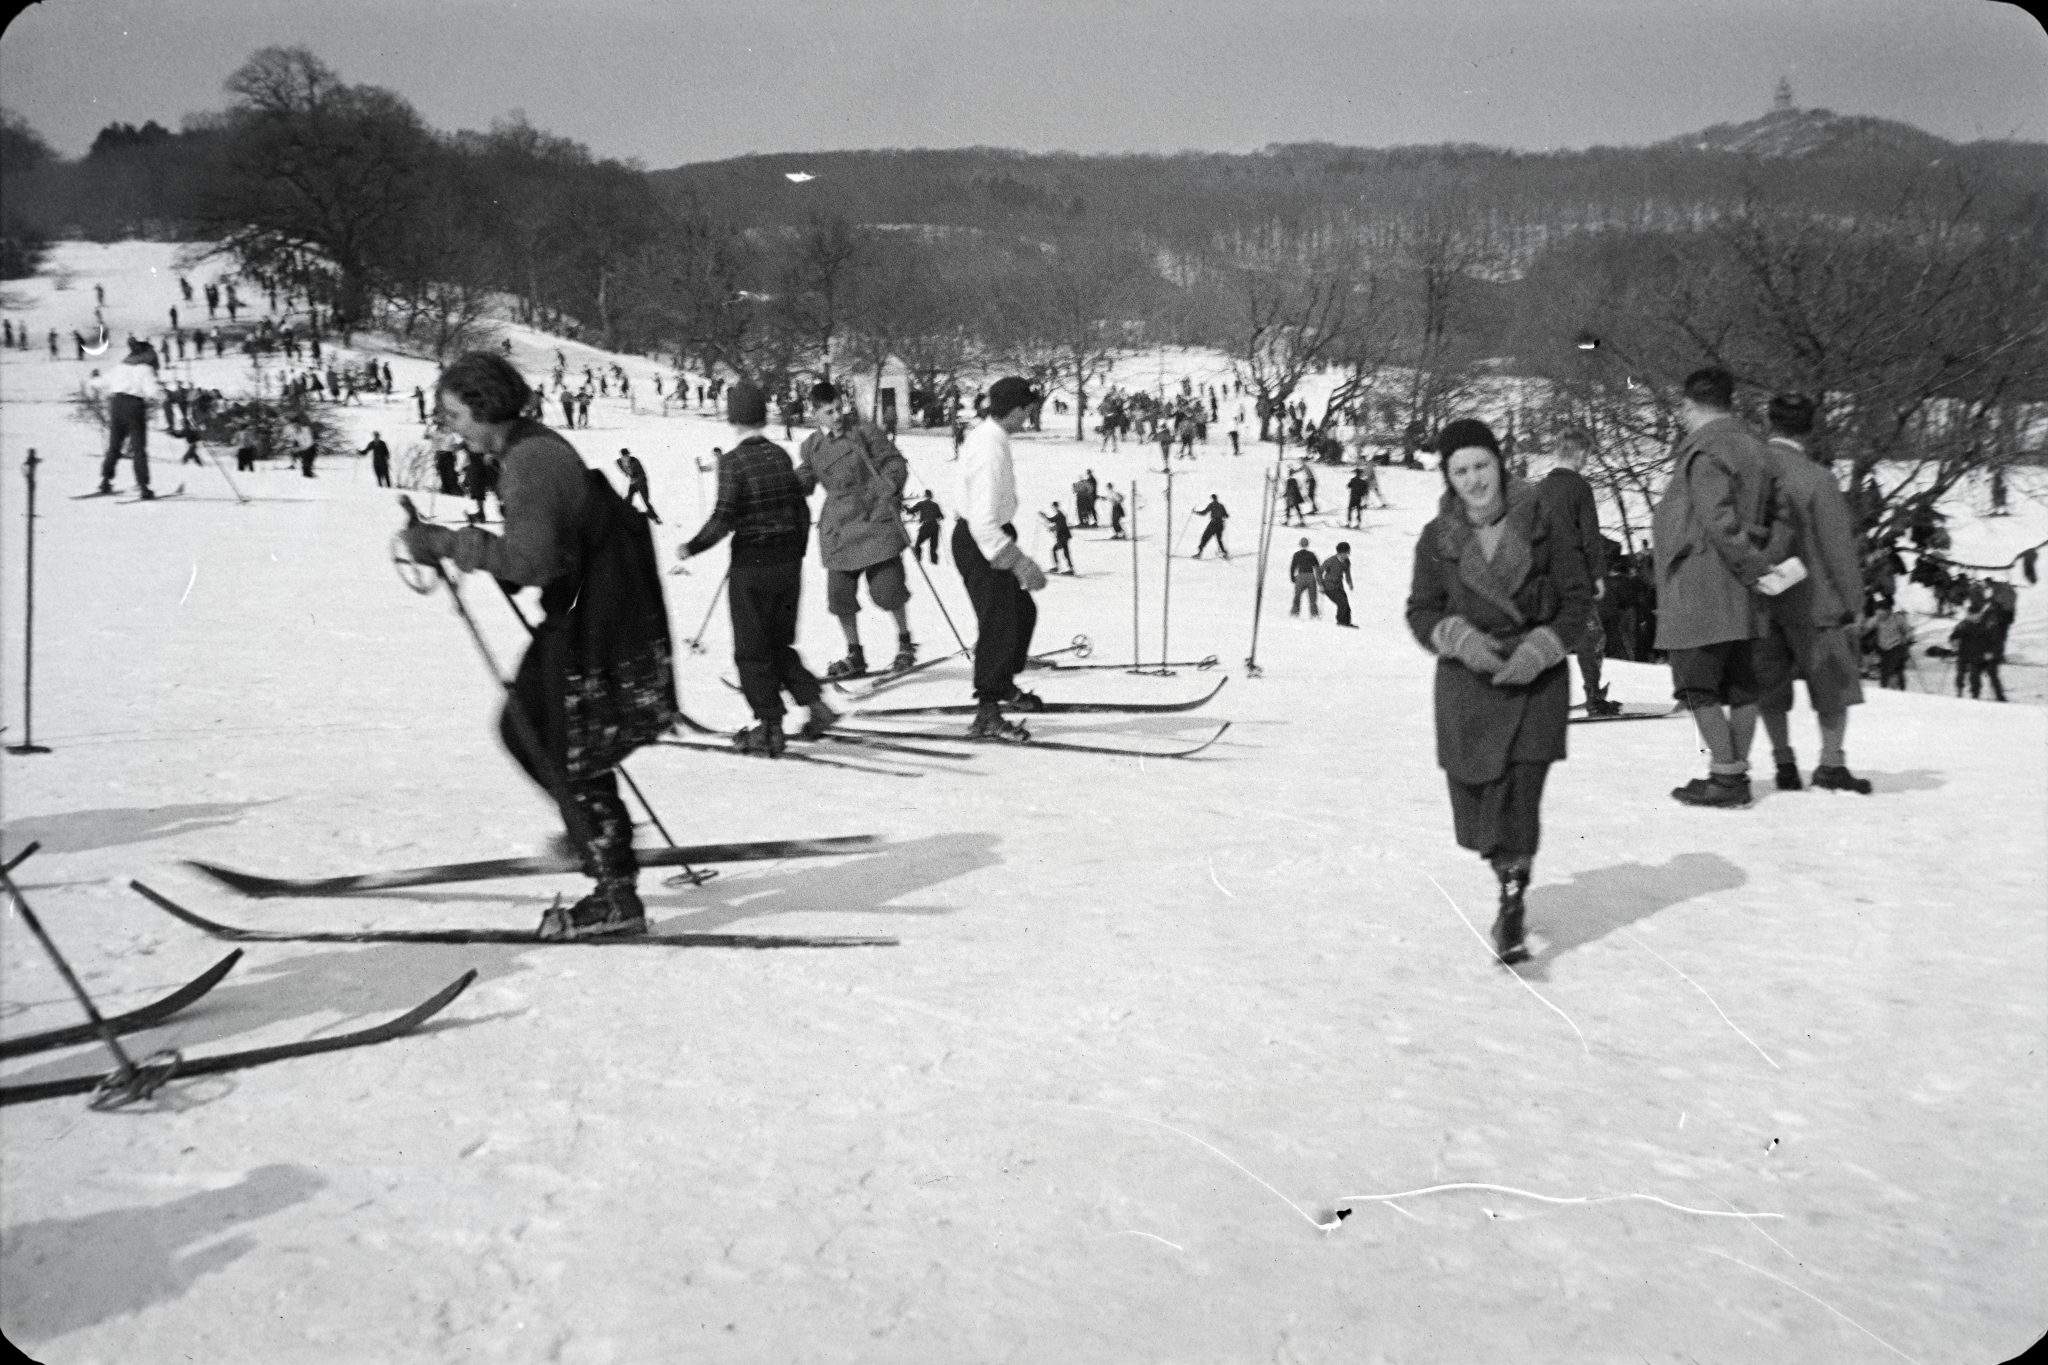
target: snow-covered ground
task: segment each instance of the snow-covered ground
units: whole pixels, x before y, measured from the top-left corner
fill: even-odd
[[[175,1085],[152,1112],[99,1114],[66,1100],[0,1111],[0,1329],[42,1361],[2002,1360],[2041,1331],[2048,1170],[2024,1151],[2048,1124],[2041,1057],[2048,1035],[2048,711],[1872,690],[1848,737],[1872,797],[1767,791],[1745,812],[1683,809],[1666,792],[1704,767],[1684,721],[1580,727],[1551,783],[1530,917],[1536,957],[1516,978],[1485,951],[1491,875],[1455,845],[1430,739],[1429,664],[1398,619],[1413,541],[1437,494],[1434,472],[1388,471],[1392,507],[1347,533],[1327,510],[1308,538],[1355,547],[1359,631],[1289,616],[1274,573],[1254,680],[1246,677],[1260,463],[1217,440],[1173,481],[1181,554],[1211,491],[1231,507],[1231,562],[1172,560],[1172,655],[1222,661],[1163,681],[1106,672],[1030,675],[1048,697],[1178,697],[1230,676],[1216,702],[1185,716],[1037,720],[1041,734],[1191,736],[1231,719],[1224,742],[1188,763],[985,750],[914,780],[665,748],[631,764],[673,832],[689,841],[875,831],[888,846],[863,858],[736,866],[696,891],[642,883],[661,928],[896,934],[901,947],[832,952],[258,945],[203,1005],[133,1044],[201,1053],[368,1023],[474,966],[482,976],[435,1028],[393,1044]],[[240,902],[179,865],[187,857],[304,875],[528,851],[551,832],[550,811],[494,744],[494,688],[445,600],[409,593],[385,562],[398,511],[361,461],[241,476],[249,505],[155,434],[157,505],[87,501],[99,439],[63,401],[89,366],[35,352],[0,355],[0,586],[7,741],[19,738],[22,457],[41,453],[34,733],[54,753],[4,761],[5,847],[41,840],[22,885],[104,1007],[127,1008],[195,974],[224,950],[128,891],[135,875],[225,920],[270,926],[530,926],[566,878],[490,883],[329,902]],[[649,413],[653,364],[629,358],[643,411],[601,400],[575,441],[594,464],[629,445],[649,466],[665,554],[702,513],[695,459],[728,438],[710,419]],[[98,281],[116,334],[179,303],[169,246],[61,247],[72,287],[19,281],[2,311],[40,333],[87,324]],[[1020,441],[1024,499],[1043,508],[1083,469],[1140,492],[1141,647],[1158,657],[1163,487],[1147,449],[1105,453],[1052,434]],[[1098,660],[1131,657],[1131,548],[1088,531],[1041,598],[1041,646],[1092,636]],[[0,918],[0,1027],[8,1036],[73,1021],[64,987],[12,914]],[[716,724],[739,724],[722,611],[680,671],[686,706]],[[2040,488],[2008,519],[1958,525],[1957,555],[2005,555],[2048,534]],[[666,581],[678,638],[702,621],[723,552]],[[359,441],[416,437],[410,397],[342,411]],[[950,499],[949,439],[910,433],[914,485]],[[799,643],[815,669],[841,652],[814,582]],[[505,661],[520,628],[483,582],[466,596]],[[2023,588],[2015,655],[2048,660],[2041,594]],[[913,622],[927,652],[950,643],[933,591],[914,578]],[[8,1081],[98,1067],[81,1049],[10,1063]],[[1663,669],[1616,664],[1619,696],[1665,700]],[[963,699],[965,669],[950,663],[897,698]],[[966,629],[967,603],[950,563],[931,571],[937,597]],[[552,368],[553,339],[513,332],[529,374]],[[234,358],[190,367],[232,394],[248,371]],[[392,358],[401,391],[432,381],[426,362]],[[890,646],[884,618],[865,614],[870,653]],[[1805,712],[1794,730],[1808,769],[1817,743]]]

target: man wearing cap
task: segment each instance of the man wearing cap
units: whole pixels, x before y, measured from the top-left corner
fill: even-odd
[[[1771,434],[1765,448],[1792,509],[1793,552],[1810,569],[1806,579],[1769,600],[1770,633],[1758,643],[1761,718],[1773,750],[1777,788],[1799,791],[1803,785],[1788,732],[1794,678],[1804,678],[1821,735],[1821,755],[1811,782],[1817,788],[1869,794],[1873,785],[1847,770],[1844,749],[1849,707],[1862,702],[1857,614],[1862,595],[1861,563],[1848,504],[1827,467],[1810,456],[1806,444],[1814,428],[1815,403],[1803,394],[1781,393],[1772,397],[1766,414]]]
[[[795,649],[802,562],[809,536],[809,516],[805,493],[787,451],[764,435],[769,415],[765,391],[750,381],[739,381],[726,392],[727,418],[737,442],[718,457],[717,495],[712,512],[697,533],[678,550],[685,561],[732,534],[728,601],[740,687],[759,723],[736,734],[734,745],[744,752],[775,758],[784,748],[782,692],[786,691],[810,712],[802,733],[811,738],[823,733],[838,717],[822,702],[819,681],[807,670]]]
[[[94,390],[109,402],[109,439],[97,492],[102,495],[113,493],[112,477],[124,450],[132,458],[134,478],[141,500],[155,497],[150,487],[147,453],[148,403],[163,398],[164,389],[157,376],[158,359],[153,347],[131,335],[124,360],[107,375],[94,381]]]
[[[628,482],[628,489],[625,500],[630,507],[637,497],[646,517],[652,522],[659,524],[661,519],[652,507],[648,479],[644,466],[638,458],[632,455],[629,448],[622,447],[616,463]]]
[[[845,394],[830,381],[819,381],[809,392],[816,428],[802,444],[796,477],[806,495],[822,485],[826,495],[818,516],[818,536],[827,585],[827,609],[839,622],[848,647],[847,657],[828,666],[827,679],[856,678],[868,672],[858,630],[858,583],[865,574],[874,604],[895,616],[899,646],[890,670],[907,669],[917,661],[907,619],[908,587],[900,552],[909,544],[899,511],[908,474],[908,463],[888,436],[862,420]]]
[[[1679,406],[1685,436],[1675,453],[1673,471],[1652,514],[1659,618],[1655,646],[1668,652],[1676,700],[1691,712],[1710,759],[1710,774],[1673,790],[1674,799],[1693,806],[1740,807],[1751,803],[1748,757],[1758,716],[1759,680],[1755,671],[1754,642],[1765,634],[1763,598],[1784,590],[1803,575],[1803,567],[1786,557],[1791,545],[1789,510],[1761,441],[1733,413],[1734,377],[1725,369],[1709,366],[1686,376]]]
[[[1044,588],[1047,580],[1042,568],[1020,550],[1012,521],[1018,509],[1010,436],[1026,425],[1035,395],[1028,380],[1013,375],[998,380],[988,391],[986,415],[971,431],[962,446],[961,503],[952,538],[952,554],[977,618],[978,633],[974,651],[974,691],[978,706],[970,737],[1023,743],[1030,738],[1026,728],[1003,717],[1001,708],[1038,709],[1038,698],[1016,687],[1015,679],[1028,658],[1037,612],[1030,595]]]

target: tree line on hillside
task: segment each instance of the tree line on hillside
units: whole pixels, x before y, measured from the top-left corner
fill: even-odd
[[[1830,452],[1848,463],[1863,525],[1882,540],[1975,472],[2010,462],[2031,444],[2031,406],[2048,400],[2048,220],[2038,191],[2008,173],[2039,149],[1980,143],[1933,164],[1913,139],[1873,140],[1790,161],[1681,146],[1532,155],[1481,148],[1276,147],[1254,156],[1050,157],[983,149],[751,157],[651,174],[510,118],[483,132],[437,133],[395,92],[347,83],[304,48],[265,48],[229,76],[227,109],[189,120],[183,130],[112,128],[79,163],[64,163],[10,117],[0,160],[10,232],[47,235],[122,221],[209,240],[244,273],[302,294],[334,332],[376,326],[437,357],[474,342],[493,311],[613,349],[663,355],[685,370],[744,374],[777,389],[815,374],[879,375],[894,360],[929,403],[972,373],[1011,367],[1071,393],[1077,435],[1117,358],[1162,344],[1221,348],[1265,405],[1284,409],[1312,373],[1337,376],[1312,438],[1340,419],[1426,438],[1453,414],[1502,401],[1504,377],[1523,378],[1509,421],[1537,438],[1566,423],[1592,429],[1617,507],[1659,482],[1672,431],[1668,383],[1700,363],[1725,363],[1755,395],[1796,388],[1822,400]]]

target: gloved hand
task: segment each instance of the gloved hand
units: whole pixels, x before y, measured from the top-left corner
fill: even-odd
[[[1028,556],[1020,556],[1012,571],[1027,592],[1038,592],[1046,586],[1048,580],[1042,568]]]
[[[1503,661],[1493,641],[1460,616],[1447,616],[1441,620],[1431,634],[1431,641],[1440,656],[1453,658],[1472,671],[1490,678],[1503,666]]]
[[[452,555],[456,534],[449,528],[419,520],[407,526],[398,533],[408,555],[417,563],[432,564]]]
[[[1533,681],[1543,673],[1565,659],[1566,651],[1559,637],[1548,626],[1538,626],[1526,634],[1506,663],[1493,677],[1496,686],[1507,687],[1523,686]]]

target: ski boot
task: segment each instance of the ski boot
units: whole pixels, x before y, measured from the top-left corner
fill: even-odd
[[[1589,717],[1599,717],[1617,715],[1623,710],[1621,703],[1611,700],[1604,688],[1597,693],[1589,693],[1586,702],[1586,712]]]
[[[744,754],[773,758],[779,757],[784,751],[786,740],[778,719],[773,722],[764,722],[740,730],[734,735],[733,745],[736,750]]]
[[[1495,863],[1495,867],[1500,889],[1499,906],[1496,919],[1492,926],[1492,938],[1497,956],[1502,963],[1510,965],[1527,960],[1530,955],[1524,943],[1524,896],[1530,877],[1530,867],[1525,863],[1516,860]]]
[[[846,657],[827,666],[825,673],[826,679],[832,681],[844,681],[865,676],[868,670],[862,648],[858,645],[850,647]]]
[[[1788,754],[1785,758],[1776,762],[1774,777],[1776,788],[1783,791],[1799,791],[1804,789],[1795,755]]]
[[[151,489],[145,487],[138,490],[138,500],[153,500],[157,497]]]
[[[1017,743],[1028,743],[1030,738],[1028,730],[1020,723],[1009,720],[1003,716],[999,705],[982,702],[968,733],[969,739]]]
[[[1867,795],[1873,791],[1873,785],[1869,780],[1855,776],[1843,765],[1821,765],[1816,768],[1812,776],[1812,785],[1817,789],[1844,791]]]
[[[917,661],[915,641],[908,635],[899,635],[898,651],[890,666],[890,672],[902,672],[914,667]]]
[[[601,882],[594,890],[572,906],[563,907],[559,898],[544,914],[536,936],[543,940],[569,940],[600,937],[626,937],[642,935],[647,932],[645,912],[632,880]]]
[[[802,738],[809,740],[817,740],[824,736],[842,717],[828,706],[822,699],[809,703],[807,718],[799,732]]]
[[[999,704],[1003,707],[1012,710],[1031,712],[1044,711],[1044,703],[1037,694],[1020,688],[1013,683],[1012,687],[1007,697]]]

